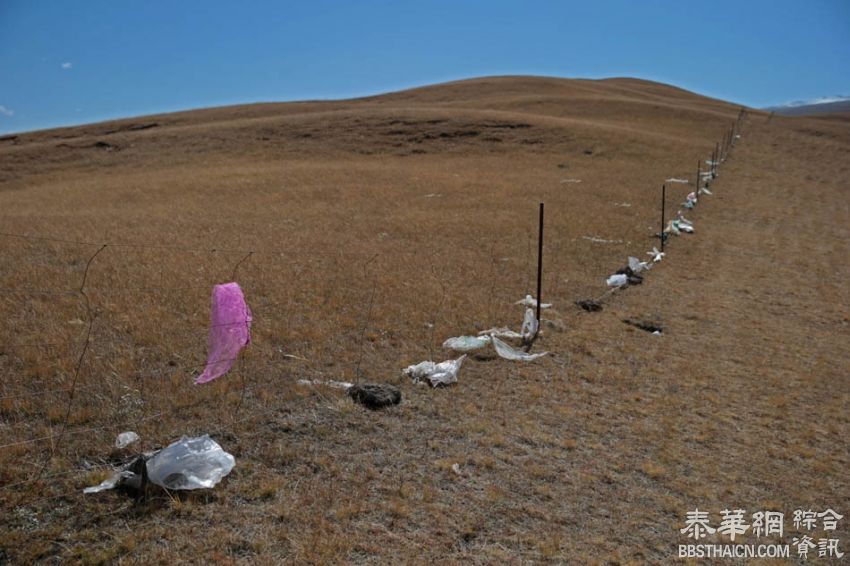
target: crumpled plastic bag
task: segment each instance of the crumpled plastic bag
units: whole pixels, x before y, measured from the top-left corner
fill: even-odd
[[[88,487],[83,489],[83,494],[89,494],[96,493],[113,489],[125,480],[135,477],[137,474],[127,470],[123,470],[113,474],[113,475],[96,486]]]
[[[628,260],[628,266],[634,274],[638,274],[644,271],[648,271],[651,267],[650,263],[640,261],[638,258],[629,255]]]
[[[524,299],[516,302],[515,305],[522,305],[527,307],[536,308],[537,306],[537,300],[530,295],[526,295]],[[548,303],[541,303],[541,309],[547,309],[552,307],[552,304]]]
[[[659,251],[656,247],[652,247],[654,248],[649,252],[646,254],[652,256],[652,260],[654,264],[655,263],[661,261],[665,255],[665,252],[663,252]]]
[[[609,287],[625,287],[628,283],[628,276],[625,274],[614,274],[607,278],[606,283]]]
[[[442,343],[443,348],[461,352],[469,352],[477,350],[490,344],[491,340],[490,336],[486,335],[481,335],[477,336],[462,336],[449,338]]]
[[[235,465],[235,458],[221,448],[222,447],[206,434],[199,437],[184,437],[158,452],[147,461],[147,475],[151,482],[164,488],[172,490],[188,490],[212,488],[220,482],[222,478],[230,473]]]
[[[521,339],[523,335],[512,330],[507,327],[496,327],[481,331],[477,334],[480,336],[488,335],[491,336],[495,336],[500,338]]]
[[[140,438],[138,434],[132,431],[126,431],[128,432],[123,432],[118,435],[115,442],[115,447],[119,449],[123,449],[131,444],[140,440]]]
[[[202,374],[196,378],[195,384],[201,384],[209,382],[227,373],[232,367],[241,350],[250,343],[250,328],[252,320],[252,315],[238,283],[232,282],[214,286],[212,293],[210,331],[208,339],[208,354],[206,366]]]
[[[516,361],[532,361],[548,354],[548,352],[543,352],[532,354],[527,353],[513,347],[494,336],[492,340],[493,345],[498,355],[503,358]]]
[[[463,362],[467,356],[465,354],[458,358],[438,363],[427,361],[417,364],[409,366],[403,370],[403,374],[411,378],[414,383],[424,382],[426,380],[434,387],[441,385],[448,385],[457,382],[457,374]]]
[[[530,340],[536,335],[539,327],[539,322],[536,317],[534,309],[530,308],[526,308],[520,334],[521,338],[525,341]]]

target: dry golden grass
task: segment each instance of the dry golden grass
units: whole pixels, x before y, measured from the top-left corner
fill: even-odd
[[[0,142],[0,231],[110,244],[93,259],[85,283],[93,317],[91,342],[80,369],[66,434],[57,442],[90,315],[78,290],[95,245],[0,237],[0,373],[0,555],[13,561],[270,563],[393,562],[501,563],[538,562],[624,563],[667,562],[674,557],[685,512],[695,508],[850,508],[848,433],[850,222],[846,187],[850,132],[846,120],[749,116],[740,144],[692,218],[698,233],[671,241],[668,258],[638,286],[608,298],[603,313],[583,313],[571,302],[604,293],[604,277],[653,246],[659,185],[668,177],[690,177],[737,114],[737,107],[653,83],[624,79],[597,81],[493,77],[353,101],[262,105],[206,110],[27,134]],[[81,489],[98,481],[113,458],[113,437],[122,430],[136,430],[150,449],[186,434],[209,432],[238,460],[233,474],[210,492],[155,497],[141,506],[115,493],[81,496]],[[538,343],[553,354],[527,366],[498,359],[466,361],[456,387],[434,390],[409,384],[398,373],[408,363],[450,357],[439,346],[446,337],[521,321],[515,302],[533,289],[537,202],[547,203],[544,300],[555,303],[554,321]],[[204,361],[210,287],[235,273],[255,314],[253,342],[232,373],[202,388],[191,384]],[[377,414],[355,407],[338,390],[297,386],[301,378],[392,382],[403,388],[403,405]],[[627,317],[658,319],[667,331],[660,339],[621,323]],[[671,185],[671,203],[681,202],[689,186]],[[846,519],[838,536],[850,544]],[[28,482],[43,464],[43,479]]]

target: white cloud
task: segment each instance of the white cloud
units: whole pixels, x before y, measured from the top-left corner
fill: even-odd
[[[73,65],[72,64],[71,62],[65,62],[61,64],[61,68],[66,70],[71,69]]]
[[[10,117],[15,113],[10,109],[9,109],[2,105],[0,105],[0,115],[4,115],[5,116]]]

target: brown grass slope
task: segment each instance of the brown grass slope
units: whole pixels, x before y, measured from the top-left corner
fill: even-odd
[[[647,81],[498,77],[453,83],[349,101],[266,104],[203,110],[25,134],[0,140],[0,231],[62,240],[0,239],[0,373],[0,555],[13,561],[307,563],[670,562],[686,510],[728,508],[850,508],[848,477],[848,236],[847,174],[850,131],[846,121],[750,115],[737,149],[691,217],[698,233],[671,241],[667,258],[638,286],[607,298],[604,312],[589,315],[573,307],[573,300],[603,295],[605,276],[654,245],[659,185],[668,177],[691,177],[738,112],[735,106]],[[238,459],[234,473],[210,492],[171,497],[158,493],[140,507],[114,493],[83,497],[79,491],[106,475],[116,432],[133,429],[143,436],[145,449],[166,444],[183,434],[210,432]],[[400,368],[425,359],[446,360],[443,339],[496,325],[518,326],[522,312],[511,303],[532,292],[537,202],[547,204],[544,299],[555,304],[537,347],[552,354],[530,365],[488,358],[467,360],[456,387],[433,390],[400,379]],[[256,316],[252,344],[232,373],[203,388],[190,385],[204,360],[210,286],[238,279]],[[300,378],[388,381],[403,388],[401,406],[377,414],[361,410],[336,390],[296,385]],[[625,326],[622,318],[661,320],[666,335],[659,337]],[[672,184],[670,213],[691,188]],[[847,541],[846,519],[837,536]]]

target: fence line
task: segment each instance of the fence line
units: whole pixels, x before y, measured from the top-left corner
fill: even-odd
[[[102,383],[77,387],[85,357],[92,343],[92,331],[96,317],[88,293],[166,291],[200,289],[210,289],[210,284],[181,287],[128,287],[86,288],[89,272],[99,254],[110,248],[164,249],[194,253],[230,253],[243,255],[232,268],[232,279],[235,280],[240,267],[257,255],[277,255],[290,259],[291,250],[249,250],[229,248],[196,248],[174,245],[110,242],[104,243],[4,232],[0,232],[0,237],[94,247],[98,248],[87,260],[78,290],[56,291],[42,289],[0,288],[0,293],[54,296],[78,296],[82,298],[86,313],[87,325],[69,388],[47,389],[0,397],[0,401],[67,392],[68,397],[59,433],[42,436],[0,445],[0,450],[50,440],[55,445],[66,436],[74,436],[118,428],[124,425],[113,424],[77,429],[68,429],[73,402],[78,392],[102,387]],[[368,269],[371,263],[384,254],[421,257],[430,255],[432,271],[442,289],[443,297],[447,291],[441,277],[436,277],[433,262],[438,250],[424,254],[420,251],[357,252],[323,252],[310,249],[310,256],[369,258],[363,265],[364,279],[368,278]],[[728,158],[746,117],[746,111],[742,108],[731,129],[723,135],[724,143],[715,145],[712,162],[713,178],[720,163]],[[47,466],[55,451],[54,446],[33,477],[0,487],[0,491],[50,478],[83,472],[91,472],[94,468],[70,470],[44,475]],[[364,336],[371,320],[374,297],[377,289],[377,279],[373,274],[368,308],[360,331],[359,352],[354,371],[355,378],[359,380],[364,344]],[[139,424],[197,406],[209,399],[200,399],[193,403],[142,417],[134,421]],[[206,367],[206,365],[240,360],[234,358],[188,365],[170,362],[158,373]],[[276,405],[270,408],[230,422],[231,427],[279,409]],[[51,343],[7,343],[2,347],[48,347]],[[608,289],[595,300],[599,301],[616,293],[615,289]],[[248,389],[243,377],[242,393],[239,408]],[[695,185],[698,192],[702,180],[698,169]],[[354,292],[355,287],[335,285],[335,287]],[[272,367],[280,362],[269,362],[258,367],[265,368]],[[241,325],[245,322],[219,324],[214,326]],[[151,375],[137,376],[144,383]],[[72,341],[51,344],[56,345],[73,345]],[[441,297],[439,311],[446,305]],[[211,326],[207,325],[200,333],[207,332]],[[104,342],[113,343],[120,341],[112,339]],[[14,506],[21,504],[22,496]],[[50,499],[64,495],[43,498]],[[705,187],[710,181],[705,179]]]

